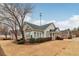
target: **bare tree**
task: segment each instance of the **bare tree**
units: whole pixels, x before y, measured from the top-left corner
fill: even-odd
[[[25,40],[24,33],[24,29],[23,31],[24,25],[24,19],[27,14],[31,12],[32,8],[31,4],[19,4],[21,3],[18,4],[14,3],[16,4],[8,3],[2,3],[4,4],[0,4],[0,14],[1,22],[2,22],[10,27],[14,32],[15,34],[16,32],[15,36],[17,40],[17,28],[19,28],[21,35],[23,40]],[[5,22],[3,22],[4,19]]]
[[[5,25],[1,23],[0,24],[0,34],[5,36],[5,39],[7,39],[7,35],[9,34],[8,29],[9,28]]]
[[[9,28],[5,25],[4,24],[1,30],[2,34],[6,37],[4,38],[7,39],[7,35],[9,34],[8,29]]]
[[[2,17],[1,21],[2,20],[1,22],[0,20],[0,23],[6,25],[3,29],[2,32],[4,32],[7,28],[8,26],[8,30],[9,32],[14,34],[15,36],[16,41],[18,39],[17,36],[17,31],[16,30],[18,29],[14,28],[18,25],[16,24],[15,23],[15,22],[10,19],[9,19]]]

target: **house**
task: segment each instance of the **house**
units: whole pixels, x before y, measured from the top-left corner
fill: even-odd
[[[27,22],[23,23],[25,24],[24,30],[25,38],[32,38],[30,37],[35,38],[40,38],[49,37],[53,37],[54,39],[55,33],[56,33],[60,31],[59,28],[58,28],[52,23],[47,24],[40,26]]]
[[[24,26],[25,25],[23,30],[24,30],[25,39],[32,38],[41,38],[52,37],[54,40],[57,35],[57,33],[61,32],[60,31],[58,27],[57,27],[52,23],[47,24],[39,26],[28,22],[24,22]],[[11,33],[11,38],[14,39],[15,38],[14,34]],[[21,38],[19,30],[18,32],[17,30],[18,34],[18,38]]]

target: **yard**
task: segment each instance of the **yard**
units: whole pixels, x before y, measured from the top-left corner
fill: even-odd
[[[76,56],[74,55],[78,56],[77,55],[79,56],[79,42],[78,38],[73,38],[75,39],[70,40],[72,39],[67,40],[69,39],[61,40],[51,41],[43,43],[37,44],[32,44],[34,45],[30,44],[29,46],[29,44],[19,45],[13,43],[12,40],[0,40],[0,44],[2,48],[7,56]]]

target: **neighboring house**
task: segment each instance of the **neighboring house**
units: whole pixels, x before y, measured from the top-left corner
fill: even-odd
[[[71,31],[73,36],[75,37],[79,37],[79,31],[77,30],[73,30]]]
[[[52,23],[47,24],[40,26],[26,22],[25,23],[24,31],[25,35],[25,38],[32,38],[30,37],[35,38],[39,38],[50,37],[54,37],[56,35],[54,34],[60,31],[59,28],[55,27],[56,26]]]
[[[65,39],[72,38],[73,34],[72,36],[72,33],[70,29],[68,29],[60,31],[59,35],[61,35],[59,36]]]

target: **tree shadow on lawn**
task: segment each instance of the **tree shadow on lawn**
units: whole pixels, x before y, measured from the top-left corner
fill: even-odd
[[[11,42],[18,45],[39,45],[45,43],[50,42],[52,41],[48,41],[37,43],[31,43],[26,41],[24,44],[19,44],[14,41]]]
[[[0,56],[6,56],[6,55],[3,50],[1,46],[0,47]]]

